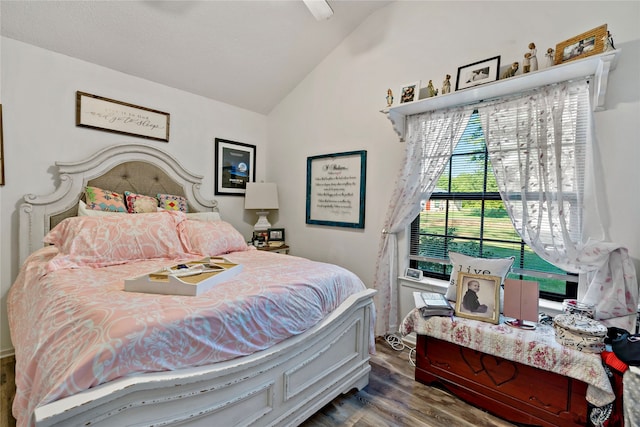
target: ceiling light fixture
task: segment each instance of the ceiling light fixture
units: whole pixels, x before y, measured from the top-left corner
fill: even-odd
[[[302,0],[305,4],[317,21],[327,20],[333,15],[333,11],[329,4],[328,4],[326,0]]]

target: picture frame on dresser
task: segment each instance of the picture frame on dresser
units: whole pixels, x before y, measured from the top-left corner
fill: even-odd
[[[496,81],[499,79],[500,63],[501,56],[496,56],[494,57],[475,62],[458,68],[457,75],[456,85],[455,89],[456,91]]]
[[[457,294],[455,308],[455,312],[456,316],[498,324],[500,316],[500,306],[499,308],[500,295],[501,277],[497,276],[477,274],[459,272],[457,282]]]
[[[267,230],[268,234],[268,241],[271,242],[284,242],[285,240],[285,229],[283,228],[271,228]]]

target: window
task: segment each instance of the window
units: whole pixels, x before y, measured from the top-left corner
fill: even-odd
[[[478,114],[474,112],[446,168],[429,200],[421,200],[421,212],[411,225],[410,267],[423,270],[425,276],[448,279],[451,271],[448,256],[449,250],[477,257],[498,258],[512,256],[516,259],[509,277],[539,281],[541,297],[557,300],[577,297],[577,276],[569,274],[543,260],[524,243],[514,228],[499,194],[496,180],[489,161]]]

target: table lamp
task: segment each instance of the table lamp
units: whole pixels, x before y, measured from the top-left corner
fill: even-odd
[[[272,227],[267,218],[270,209],[279,209],[277,186],[275,183],[264,183],[246,182],[245,203],[245,209],[252,209],[257,210],[258,220],[254,226],[254,231],[260,231],[268,229]]]

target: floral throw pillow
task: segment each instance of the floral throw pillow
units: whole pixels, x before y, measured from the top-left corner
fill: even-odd
[[[157,211],[158,203],[156,198],[126,191],[125,192],[125,197],[127,209],[128,213],[152,213]]]
[[[186,236],[185,240],[189,242],[189,252],[207,256],[215,256],[233,252],[250,250],[242,234],[230,224],[224,221],[203,221],[187,219],[184,223],[184,232]]]
[[[159,202],[160,209],[181,211],[186,213],[188,210],[186,198],[181,196],[166,194],[157,194],[157,198]]]
[[[86,204],[90,209],[103,211],[118,212],[127,212],[124,200],[122,195],[112,191],[90,186],[85,187],[85,194]]]

